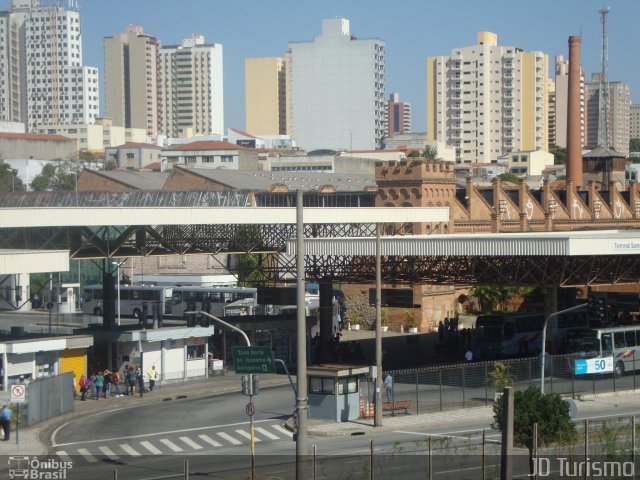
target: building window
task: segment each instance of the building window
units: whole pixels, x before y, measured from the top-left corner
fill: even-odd
[[[134,153],[128,153],[127,152],[126,157],[128,160],[133,160],[135,156]]]
[[[195,164],[196,162],[196,157],[194,156],[188,156],[186,157],[185,158],[185,164]]]
[[[222,163],[229,163],[233,162],[233,156],[228,155],[224,155],[220,157]]]
[[[214,161],[214,157],[212,156],[203,156],[202,159],[202,163],[213,163]]]

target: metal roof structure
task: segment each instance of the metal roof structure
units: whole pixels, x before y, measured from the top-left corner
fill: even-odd
[[[640,276],[640,231],[609,230],[539,233],[446,235],[381,237],[382,275],[386,284],[418,284],[422,283],[460,285],[482,284],[486,285],[565,286],[603,285],[623,283],[637,283]],[[350,283],[370,283],[375,281],[375,237],[362,238],[317,238],[305,240],[306,278],[310,281],[340,281]],[[289,281],[295,277],[296,240],[288,240],[286,254],[268,268],[270,276],[281,281]]]

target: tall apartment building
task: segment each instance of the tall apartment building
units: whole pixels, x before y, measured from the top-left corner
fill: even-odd
[[[149,138],[155,139],[158,133],[157,60],[160,43],[156,38],[144,34],[143,27],[136,25],[131,25],[126,28],[124,33],[118,33],[104,39],[104,66],[106,115],[112,119],[114,126],[146,130]]]
[[[349,20],[342,18],[323,19],[322,34],[310,42],[290,42],[288,55],[289,83],[290,120],[289,129],[298,146],[307,150],[327,148],[337,150],[365,150],[379,148],[386,133],[385,110],[385,41],[378,39],[361,39],[351,34]]]
[[[400,101],[400,97],[398,93],[391,93],[387,105],[387,114],[386,118],[387,126],[387,137],[390,138],[397,134],[410,133],[412,120],[411,105],[410,103]]]
[[[12,0],[10,11],[2,13],[0,24],[0,66],[0,76],[6,79],[0,94],[0,101],[3,105],[3,119],[25,122],[29,131],[35,131],[40,124],[76,124],[93,123],[99,112],[99,85],[97,68],[82,66],[82,40],[79,10],[75,7],[66,8],[56,3],[43,3],[39,0]]]
[[[477,45],[454,49],[450,56],[436,56],[427,58],[427,121],[428,139],[441,141],[456,148],[456,161],[461,162],[478,162],[487,163],[513,151],[548,150],[547,102],[548,56],[541,52],[526,52],[519,48],[497,45],[497,35],[489,32],[480,32],[477,36]]]
[[[222,44],[206,44],[202,35],[193,35],[192,38],[186,39],[179,45],[160,47],[158,58],[158,104],[159,134],[171,137],[185,137],[197,135],[224,134],[223,76]]]
[[[630,127],[630,111],[631,103],[629,86],[621,82],[609,82],[608,109],[608,133],[609,145],[601,145],[608,148],[612,148],[626,157],[629,153]],[[600,73],[594,73],[590,82],[587,83],[587,145],[594,147],[599,145],[600,121]]]
[[[555,57],[555,80],[554,84],[555,92],[555,133],[550,132],[549,144],[564,148],[567,146],[567,117],[568,95],[569,61],[565,59],[561,54]],[[581,67],[580,72],[580,99],[581,121],[581,142],[582,146],[586,146],[586,131],[587,125],[585,83],[585,72]],[[555,141],[550,140],[552,135]]]
[[[276,57],[267,57],[263,58],[245,58],[245,106],[246,126],[245,130],[253,135],[289,135],[287,120],[287,97],[288,71],[286,58]]]
[[[631,104],[630,107],[630,139],[640,139],[640,104]]]

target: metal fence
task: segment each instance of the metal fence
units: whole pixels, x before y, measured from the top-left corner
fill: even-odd
[[[415,413],[424,413],[487,405],[492,404],[497,392],[503,390],[496,383],[492,374],[497,362],[489,361],[415,369],[386,371],[383,378],[389,373],[393,379],[393,388],[388,397],[383,389],[383,402],[393,401],[393,405],[402,405],[402,409],[390,408],[392,415],[400,412]],[[613,373],[604,373],[588,375],[575,375],[574,356],[548,356],[545,362],[545,392],[553,392],[566,396],[577,397],[581,395],[630,390],[635,390],[640,384],[640,374],[636,372],[635,357],[632,364],[634,368],[624,375],[618,377]],[[504,360],[499,361],[507,366],[507,374],[516,390],[524,390],[532,385],[541,386],[541,366],[539,357],[531,358]],[[373,401],[373,386],[368,378],[360,386],[361,395],[369,402]],[[371,409],[367,409],[363,416],[369,416]],[[637,365],[640,369],[640,358]]]
[[[24,409],[21,409],[20,422],[22,426],[31,426],[36,424],[49,418],[65,414],[74,410],[74,398],[73,373],[70,372],[45,378],[41,378],[31,381],[27,385],[27,402]]]

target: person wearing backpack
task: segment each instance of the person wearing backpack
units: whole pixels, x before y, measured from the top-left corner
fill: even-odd
[[[122,395],[120,391],[119,380],[120,382],[120,376],[118,371],[114,371],[111,377],[111,381],[113,385],[114,396],[119,397],[123,396]]]
[[[83,374],[80,378],[79,383],[81,395],[81,401],[86,401],[87,393],[90,383],[87,377]]]
[[[11,424],[12,412],[8,406],[9,405],[4,405],[0,413],[0,420],[2,427],[4,435],[3,441],[9,441],[10,437]]]

